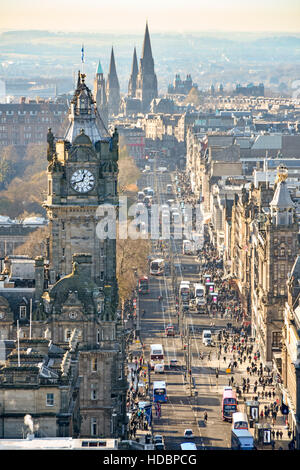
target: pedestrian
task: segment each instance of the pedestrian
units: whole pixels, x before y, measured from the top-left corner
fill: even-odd
[[[276,438],[278,441],[279,437],[279,430],[277,430],[276,433]]]
[[[207,411],[205,409],[204,414],[204,421],[206,425],[208,418],[208,416]]]

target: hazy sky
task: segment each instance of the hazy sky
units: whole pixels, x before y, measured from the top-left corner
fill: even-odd
[[[163,31],[241,31],[263,31],[300,32],[300,0],[104,0],[0,0],[0,30],[29,29],[45,29],[59,31],[91,31],[140,32],[144,30],[145,22],[148,18],[150,32]]]

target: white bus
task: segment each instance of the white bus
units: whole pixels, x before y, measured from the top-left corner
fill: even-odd
[[[250,431],[245,429],[233,429],[231,432],[231,449],[234,450],[255,450],[254,442],[254,438]]]
[[[204,285],[199,283],[195,283],[194,286],[194,296],[195,298],[199,298],[205,300],[205,287]]]
[[[190,281],[181,281],[179,289],[179,293],[181,297],[188,297],[189,299],[190,289]]]
[[[244,429],[248,430],[249,428],[247,414],[242,412],[237,412],[232,414],[232,429]]]
[[[163,346],[160,344],[151,344],[150,347],[150,365],[152,370],[154,370],[156,365],[163,365],[164,367],[164,353]],[[161,367],[157,367],[158,371],[160,372]]]
[[[164,259],[160,258],[161,259],[156,259],[150,262],[150,274],[155,275],[160,275],[164,273],[164,269],[165,265]]]

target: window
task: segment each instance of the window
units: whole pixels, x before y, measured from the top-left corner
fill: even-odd
[[[66,330],[65,331],[65,341],[68,341],[70,339],[72,332],[72,331],[68,329]]]
[[[97,384],[93,383],[91,385],[91,400],[97,400]]]
[[[97,342],[99,345],[100,341],[100,331],[98,328],[97,333]]]
[[[46,406],[54,406],[54,394],[52,393],[47,393],[46,398]]]
[[[91,368],[92,372],[96,372],[98,369],[98,362],[97,358],[92,358],[91,363]]]
[[[20,306],[19,309],[19,315],[20,319],[22,319],[26,318],[26,306]]]
[[[281,340],[282,336],[280,331],[276,332],[273,332],[272,335],[272,347],[276,348],[280,348],[281,346]]]
[[[100,274],[100,280],[103,281],[104,279],[104,271],[101,271]]]
[[[100,256],[103,257],[104,255],[104,249],[102,246],[100,249]]]
[[[97,418],[91,418],[91,435],[93,436],[97,436]]]

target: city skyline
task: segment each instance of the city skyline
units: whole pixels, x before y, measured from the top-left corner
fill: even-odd
[[[77,0],[72,1],[66,0],[41,3],[34,0],[15,0],[11,2],[3,4],[1,9],[0,30],[33,29],[63,31],[81,31],[92,32],[96,31],[122,33],[143,31],[146,20],[152,32],[175,32],[179,33],[204,31],[211,32],[285,32],[300,32],[300,4],[294,0],[279,0],[249,1],[241,3],[236,0],[230,0],[225,4],[220,0],[215,0],[211,3],[204,0],[199,1],[189,0],[183,4],[177,0],[152,1],[150,8],[136,0],[131,0],[125,4],[120,0],[116,0],[108,6],[99,4],[93,0],[87,0],[84,5],[84,15],[82,11],[82,4]]]

